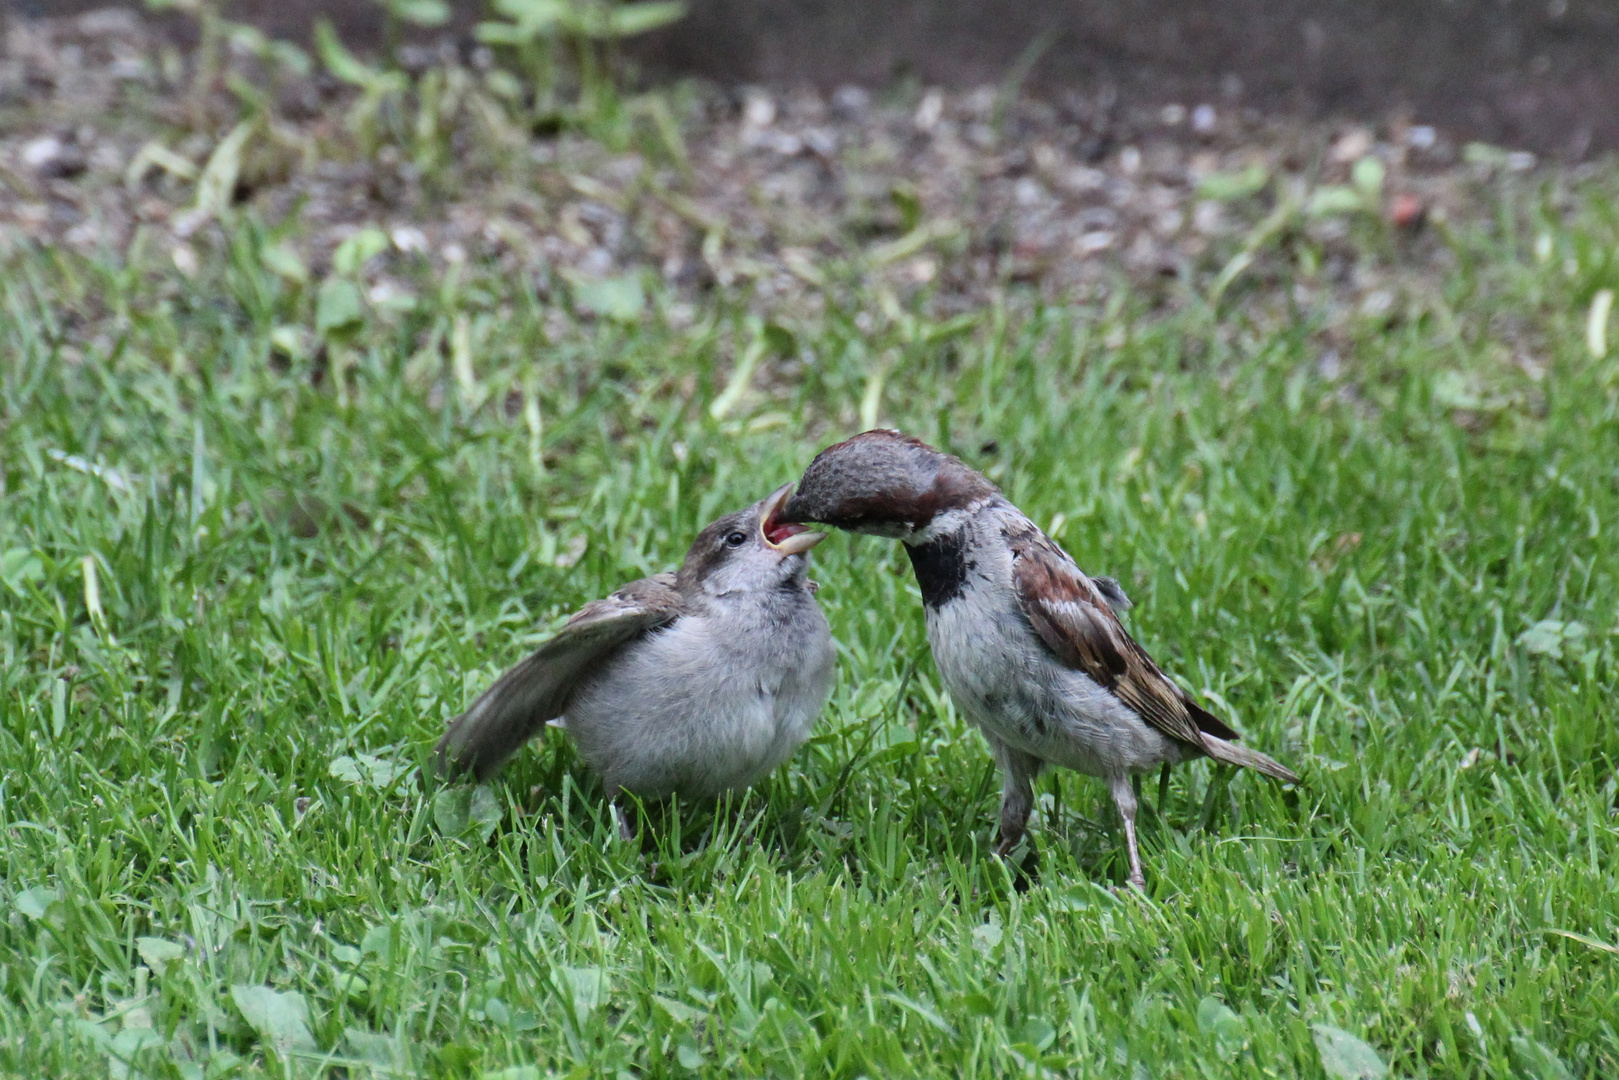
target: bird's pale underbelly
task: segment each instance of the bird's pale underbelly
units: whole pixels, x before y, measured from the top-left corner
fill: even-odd
[[[972,605],[984,595],[971,593],[928,613],[928,632],[935,660],[945,685],[969,719],[990,736],[1042,760],[1094,776],[1106,776],[1149,769],[1162,762],[1182,760],[1180,748],[1144,721],[1110,692],[1081,673],[1058,664],[1016,612],[972,611]]]

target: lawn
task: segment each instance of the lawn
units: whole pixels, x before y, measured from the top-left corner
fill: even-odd
[[[1440,231],[1446,268],[1384,306],[1347,310],[1323,289],[1308,235],[1270,235],[1251,272],[1187,277],[1146,296],[1117,283],[1081,303],[1045,301],[1010,284],[963,314],[934,314],[920,298],[863,292],[854,267],[820,306],[769,322],[723,286],[692,307],[650,293],[571,304],[473,260],[448,277],[417,272],[410,305],[296,284],[270,225],[231,210],[195,267],[18,246],[0,271],[0,957],[0,1069],[17,1076],[1008,1076],[1619,1076],[1619,729],[1612,700],[1619,671],[1619,359],[1592,297],[1619,284],[1611,172],[1573,182],[1502,183],[1489,218]],[[1119,576],[1137,603],[1128,624],[1165,667],[1305,780],[1296,790],[1191,764],[1142,813],[1148,897],[1129,895],[1118,831],[1101,784],[1067,773],[1040,782],[1034,880],[989,856],[999,786],[984,744],[939,686],[905,556],[893,544],[838,536],[816,549],[813,573],[839,649],[838,685],[812,742],[766,784],[716,813],[685,807],[648,830],[644,848],[617,840],[594,780],[553,732],[478,791],[436,784],[429,752],[444,722],[583,601],[677,562],[700,525],[798,475],[818,447],[874,421],[907,428],[981,467],[1091,571]],[[1392,240],[1367,225],[1368,262],[1398,261]]]

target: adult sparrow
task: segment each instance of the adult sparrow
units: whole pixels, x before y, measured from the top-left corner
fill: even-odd
[[[1294,773],[1269,757],[1235,743],[1238,734],[1202,707],[1163,673],[1117,618],[1129,602],[1114,581],[1089,576],[985,477],[955,458],[900,432],[874,429],[832,446],[815,457],[780,516],[786,522],[814,522],[903,541],[925,605],[927,633],[940,675],[955,700],[985,735],[1004,775],[998,853],[1005,856],[1024,834],[1032,805],[1032,781],[1046,764],[1062,765],[1105,780],[1122,819],[1133,887],[1144,889],[1135,825],[1137,802],[1130,775],[1201,756],[1257,770],[1282,781],[1298,782]]]
[[[748,787],[787,759],[807,738],[832,686],[834,655],[829,629],[806,577],[808,551],[826,535],[780,521],[779,512],[792,488],[789,483],[762,501],[716,520],[695,538],[679,571],[638,580],[576,612],[557,634],[501,677],[452,722],[436,747],[440,771],[486,779],[547,722],[566,731],[615,801],[623,792],[651,801],[672,795],[701,800]]]

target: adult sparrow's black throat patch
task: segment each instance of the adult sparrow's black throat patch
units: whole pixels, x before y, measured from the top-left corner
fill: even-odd
[[[967,538],[964,530],[944,534],[924,544],[906,546],[925,606],[936,610],[963,594],[969,574],[977,565],[967,554]]]

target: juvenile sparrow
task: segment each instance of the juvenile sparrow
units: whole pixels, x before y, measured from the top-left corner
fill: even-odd
[[[834,655],[829,629],[806,577],[808,551],[826,535],[778,519],[792,485],[788,484],[760,502],[721,518],[698,534],[679,571],[638,580],[576,612],[553,638],[503,675],[449,726],[436,748],[440,772],[467,772],[484,781],[547,722],[566,731],[614,799],[625,792],[650,801],[672,795],[702,800],[747,787],[785,761],[808,736],[832,686]]]
[[[1123,820],[1133,887],[1144,888],[1135,828],[1137,802],[1130,775],[1203,755],[1257,770],[1282,781],[1297,782],[1295,774],[1269,757],[1233,742],[1240,736],[1165,676],[1117,618],[1129,603],[1115,581],[1088,577],[1061,548],[1007,500],[989,480],[957,459],[899,432],[874,429],[823,450],[810,465],[780,517],[787,522],[813,522],[904,541],[924,601],[928,636],[941,677],[955,700],[984,734],[1004,774],[998,854],[1007,854],[1024,834],[1032,805],[1032,781],[1046,764],[1062,765],[1105,780]]]

